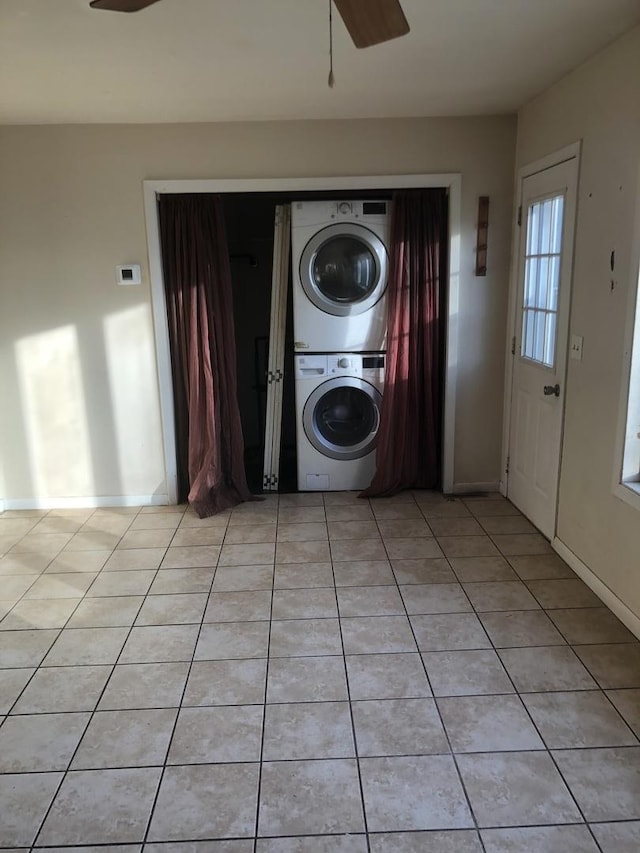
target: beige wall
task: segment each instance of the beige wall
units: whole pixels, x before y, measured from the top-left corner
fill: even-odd
[[[518,125],[517,163],[519,167],[581,138],[582,144],[571,321],[571,333],[584,336],[583,361],[568,361],[565,435],[561,473],[558,537],[617,596],[640,617],[640,511],[623,502],[612,493],[619,411],[622,390],[623,342],[630,288],[636,288],[639,233],[636,217],[640,155],[640,28],[635,29],[521,110]],[[615,287],[611,290],[610,251],[616,250]]]
[[[5,471],[4,497],[8,502],[23,499],[164,494],[165,487],[141,181],[148,179],[336,176],[442,172],[462,172],[462,207],[459,374],[455,446],[455,481],[462,484],[499,481],[503,360],[515,134],[515,117],[494,118],[177,125],[0,127],[0,337],[3,391],[1,452]],[[477,196],[492,197],[488,277],[473,277]],[[115,264],[142,262],[145,281],[141,287],[118,287],[115,283]]]

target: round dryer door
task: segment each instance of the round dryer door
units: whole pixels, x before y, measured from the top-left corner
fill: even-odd
[[[335,377],[318,386],[309,396],[303,410],[303,425],[308,441],[323,455],[336,460],[350,460],[362,458],[374,449],[379,425],[382,396],[376,388],[364,380],[354,377]]]
[[[327,227],[319,231],[309,240],[301,256],[300,267],[301,284],[307,296],[315,306],[327,313],[338,316],[345,316],[362,313],[370,309],[383,295],[387,285],[388,269],[387,251],[381,239],[370,229],[355,223],[339,223]]]

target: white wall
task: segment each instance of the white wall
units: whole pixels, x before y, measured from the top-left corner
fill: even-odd
[[[640,28],[636,28],[522,109],[518,117],[517,168],[582,138],[582,150],[570,332],[584,336],[583,361],[568,361],[565,434],[560,487],[558,538],[623,602],[640,618],[640,511],[616,498],[612,491],[613,471],[620,460],[616,458],[619,401],[623,392],[624,332],[627,318],[630,288],[635,288],[638,274],[637,262],[640,237],[636,215],[640,158]],[[609,266],[611,250],[616,252],[616,270],[612,277]]]
[[[1,422],[4,497],[7,502],[100,496],[160,496],[166,493],[161,437],[141,181],[148,179],[335,176],[462,172],[462,269],[460,299],[460,343],[454,479],[458,483],[483,483],[499,481],[503,361],[515,129],[515,117],[180,125],[0,127],[0,387],[4,386]],[[473,277],[477,196],[491,196],[489,273],[485,279]],[[115,264],[142,262],[145,280],[141,287],[116,287]]]

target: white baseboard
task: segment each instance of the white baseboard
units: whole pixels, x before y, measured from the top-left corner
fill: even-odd
[[[168,495],[154,494],[155,495],[82,497],[64,498],[51,498],[47,497],[39,498],[5,499],[2,503],[2,511],[8,510],[61,509],[77,509],[111,507],[122,507],[160,505],[169,505]]]
[[[500,484],[497,480],[492,482],[459,483],[454,483],[452,491],[453,494],[472,494],[482,492],[498,492]]]
[[[561,540],[555,537],[551,543],[553,548],[558,554],[635,636],[640,638],[640,618],[609,589]]]

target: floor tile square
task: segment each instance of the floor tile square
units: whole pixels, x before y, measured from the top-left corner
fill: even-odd
[[[333,567],[336,587],[388,585],[392,585],[396,582],[389,562],[385,560],[364,560],[346,561],[335,563]]]
[[[456,518],[469,517],[472,515],[462,501],[454,500],[449,500],[437,503],[421,503],[422,514],[430,524],[433,519],[446,518]]]
[[[261,752],[263,707],[256,705],[236,705],[230,706],[181,708],[179,714],[168,757],[168,763],[177,765],[259,761]]]
[[[321,618],[338,617],[335,589],[331,588],[311,589],[273,590],[273,604],[272,617],[275,620],[313,618]]]
[[[120,710],[154,708],[168,708],[177,707],[180,703],[189,668],[188,663],[177,662],[169,663],[122,664],[115,667],[99,704],[99,710]]]
[[[0,557],[0,576],[25,574],[30,575],[39,575],[49,566],[53,558],[45,554],[31,553],[16,553],[12,552]]]
[[[155,530],[140,530],[130,531],[126,533],[117,542],[118,538],[116,534],[117,549],[122,549],[152,548],[165,547],[169,546],[174,535],[174,529],[159,529]],[[84,534],[78,534],[68,547],[75,545],[77,539]],[[107,539],[107,535],[103,534],[106,545]],[[85,534],[88,537],[96,534]]]
[[[363,810],[356,761],[352,759],[268,762],[263,765],[259,815],[258,836],[359,833],[364,831]]]
[[[17,669],[21,667],[38,666],[54,643],[61,631],[0,631],[0,669]]]
[[[377,520],[377,528],[384,539],[426,537],[433,538],[433,533],[430,526],[421,518],[389,519],[383,519],[381,518]]]
[[[56,796],[38,837],[38,843],[44,845],[97,844],[136,842],[143,840],[147,822],[151,811],[161,772],[160,768],[74,771],[67,774]]]
[[[13,710],[17,714],[29,714],[83,711],[93,711],[112,671],[112,666],[67,666],[38,669],[20,697]],[[15,670],[14,672],[22,673],[26,670]]]
[[[486,649],[491,649],[491,643],[484,630],[480,621],[474,613],[449,613],[447,614],[419,615],[410,616],[410,620],[420,651],[436,651]]]
[[[40,714],[8,717],[0,728],[0,773],[24,773],[66,770],[89,720],[89,713],[68,713],[64,714]]]
[[[492,535],[492,539],[502,554],[506,556],[517,555],[543,555],[553,553],[550,543],[545,537],[538,533],[528,534],[496,534]]]
[[[105,571],[123,571],[154,570],[158,569],[163,558],[166,550],[165,548],[146,548],[144,549],[133,549],[117,550],[113,552],[106,562],[104,566]]]
[[[576,647],[576,653],[592,675],[603,689],[627,688],[640,688],[640,643],[629,644],[582,645]]]
[[[554,751],[553,755],[568,785],[582,810],[587,821],[609,821],[635,819],[640,818],[640,746],[622,748],[566,750]]]
[[[267,657],[269,645],[269,621],[256,621],[254,622],[219,623],[209,623],[202,626],[195,652],[195,661]]]
[[[531,722],[523,705],[518,696],[466,696],[438,699],[438,706],[454,752],[458,753],[511,751],[544,749],[544,745]]]
[[[155,570],[140,571],[136,570],[125,572],[101,572],[87,592],[87,597],[120,596],[128,596],[145,595],[156,575]]]
[[[307,507],[298,507],[284,506],[279,509],[278,514],[278,523],[325,523],[325,510],[323,506]]]
[[[440,518],[436,517],[431,517],[429,523],[430,527],[436,537],[447,536],[463,536],[468,535],[483,536],[485,532],[478,522],[473,517],[444,517]]]
[[[473,810],[480,827],[527,826],[550,824],[577,823],[581,821],[581,815],[548,752],[504,752],[478,754],[458,754],[458,766]]]
[[[413,698],[411,699],[399,699],[356,701],[352,703],[353,716],[358,754],[360,756],[384,756],[440,754],[449,754],[449,746],[434,700],[430,698]]]
[[[536,529],[524,516],[480,516],[477,520],[481,525],[485,532],[490,535],[499,534],[511,535],[518,534],[532,534],[537,533]]]
[[[158,571],[148,593],[153,595],[181,593],[209,593],[216,570],[212,568],[192,568],[190,569],[170,569]]]
[[[473,822],[453,759],[449,755],[366,758],[360,760],[363,789],[368,828],[370,832],[465,828],[473,827]]]
[[[375,561],[384,560],[387,556],[387,552],[384,545],[380,539],[368,539],[346,540],[331,540],[330,544],[331,554],[331,558],[335,564],[339,562],[370,561]],[[315,559],[328,559],[328,557],[319,557]]]
[[[279,522],[277,528],[277,542],[298,542],[321,541],[328,539],[327,525],[323,522],[291,523],[290,524]]]
[[[319,540],[315,541],[280,542],[276,543],[275,560],[277,564],[286,563],[323,562],[327,562],[331,559],[329,547],[329,542],[325,540]]]
[[[142,513],[138,514],[129,526],[129,530],[143,530],[168,529],[175,530],[178,526],[181,519],[181,513]]]
[[[273,563],[275,551],[275,543],[261,543],[259,544],[251,544],[223,545],[218,564],[222,566],[265,565]]]
[[[63,773],[29,773],[31,774],[0,775],[0,813],[2,817],[0,824],[0,846],[4,847],[29,848],[34,841],[40,825],[63,777]]]
[[[514,516],[520,516],[520,513],[514,505],[504,498],[496,498],[495,496],[485,499],[479,498],[476,500],[470,500],[466,503],[473,511],[474,516],[479,517]]]
[[[200,625],[188,625],[150,626],[132,628],[119,659],[119,663],[137,663],[179,661],[191,661],[198,637]]]
[[[148,709],[140,710],[101,711],[94,714],[72,762],[72,770],[152,766],[162,766],[166,757],[177,713],[177,709]]]
[[[499,554],[498,550],[490,538],[485,535],[480,536],[444,536],[438,537],[438,542],[444,553],[447,558],[493,556]]]
[[[472,607],[461,585],[457,583],[445,584],[416,584],[401,586],[400,589],[408,615],[424,615],[446,613],[460,613],[472,611]]]
[[[95,531],[82,529],[71,537],[65,546],[65,550],[70,551],[101,550],[112,549],[118,547],[127,547],[121,544],[124,538],[120,532],[114,533],[107,531]],[[144,536],[145,531],[141,531],[136,534]],[[161,530],[159,539],[164,539]],[[155,535],[156,531],[150,531],[150,533]],[[162,545],[161,540],[157,543],[152,543]],[[173,532],[169,531],[169,539]],[[146,547],[142,543],[139,547]]]
[[[111,664],[116,662],[124,644],[129,630],[127,627],[106,628],[69,628],[62,630],[43,662],[42,666],[92,665]]]
[[[533,580],[544,580],[568,578],[576,578],[575,574],[563,560],[555,554],[550,553],[542,555],[510,555],[508,560],[522,580],[526,581]]]
[[[591,828],[600,846],[602,853],[636,853],[640,848],[640,822],[624,822],[622,823],[608,823],[592,824]]]
[[[216,545],[220,546],[225,539],[226,524],[218,527],[212,526],[199,528],[185,527],[180,527],[176,532],[172,540],[171,548],[195,546],[199,547]],[[270,541],[263,538],[265,534],[261,534],[261,541]],[[249,531],[254,528],[248,527]],[[243,528],[233,528],[236,530]]]
[[[553,749],[636,745],[638,741],[602,691],[577,691],[523,695],[523,700],[532,718],[545,741],[548,748]]]
[[[8,713],[16,700],[20,695],[31,677],[36,670],[32,668],[20,668],[18,669],[8,669],[0,670],[0,714],[3,715]]]
[[[488,650],[425,652],[422,655],[435,697],[492,694],[513,693],[514,689],[495,652]]]
[[[612,702],[636,735],[640,737],[640,689],[620,689],[606,691],[607,695]]]
[[[328,522],[329,539],[333,540],[341,540],[380,539],[380,533],[377,522],[373,520],[331,521]]]
[[[517,575],[503,556],[481,556],[479,557],[451,557],[449,561],[459,581],[463,583],[511,581],[519,579]]]
[[[548,614],[570,644],[598,644],[635,642],[636,638],[606,607],[594,608],[563,609],[551,610]]]
[[[352,726],[348,702],[317,702],[305,703],[300,702],[289,704],[271,704],[266,707],[265,716],[263,761],[348,758],[355,755]]]
[[[539,609],[541,607],[522,581],[504,581],[502,582],[491,582],[469,583],[464,584],[464,589],[477,612],[531,610]]]
[[[333,587],[334,583],[332,566],[330,562],[321,562],[319,563],[293,563],[276,565],[273,585],[275,589],[315,588],[322,587]]]
[[[270,657],[286,657],[328,655],[342,654],[342,646],[338,619],[303,619],[294,620],[273,621],[271,627]]]
[[[390,560],[413,559],[441,558],[443,555],[439,542],[432,538],[421,537],[423,538],[392,538],[385,541],[385,547]]]
[[[244,525],[238,525],[227,529],[224,538],[224,545],[254,544],[267,543],[275,543],[276,539],[276,521],[268,524]]]
[[[271,603],[272,595],[270,590],[252,590],[236,592],[212,592],[209,598],[204,617],[204,622],[217,622],[258,621],[269,620],[271,616]]]
[[[161,595],[147,595],[135,621],[136,625],[200,624],[208,598],[206,593],[187,593],[185,594]]]
[[[270,565],[223,567],[218,568],[213,581],[212,592],[216,593],[221,592],[267,590],[271,590],[273,585],[274,567]]]
[[[281,703],[324,701],[342,701],[348,699],[348,695],[344,661],[342,656],[320,656],[320,657],[274,658],[270,659],[267,689],[267,703]]]
[[[481,833],[486,853],[534,853],[555,853],[560,851],[564,853],[598,853],[598,848],[585,825],[567,826],[526,827],[507,829],[486,829]]]
[[[420,656],[416,653],[399,653],[397,654],[367,654],[348,656],[346,658],[350,694],[352,700],[409,698],[431,697],[431,692]]]
[[[21,600],[11,609],[11,602],[7,606],[7,610],[11,610],[0,623],[0,630],[24,630],[61,629],[79,604],[80,599],[72,598],[73,599],[31,600]]]
[[[76,573],[44,574],[37,579],[25,594],[25,599],[82,598],[97,577],[97,573],[77,572]]]
[[[557,630],[547,615],[542,610],[532,611],[509,611],[481,613],[480,618],[484,627],[495,646],[499,648],[558,645],[566,645],[566,641]]]
[[[370,847],[371,853],[483,853],[479,838],[475,831],[465,830],[453,830],[451,831],[429,831],[386,834],[382,833],[370,835]]]
[[[394,559],[392,563],[392,569],[397,583],[405,585],[411,584],[444,583],[456,582],[457,579],[452,570],[448,561],[444,558],[417,558],[400,560]]]
[[[149,841],[238,837],[250,837],[254,836],[257,807],[259,764],[217,764],[206,765],[166,767],[149,831]]]
[[[36,580],[35,575],[29,575],[24,574],[20,575],[2,575],[2,582],[1,593],[3,600],[16,601],[21,598],[28,589],[33,585]]]
[[[527,582],[528,587],[545,609],[572,608],[589,608],[602,607],[602,602],[580,578],[568,579],[532,580]]]
[[[183,702],[184,706],[263,704],[265,697],[266,673],[267,659],[246,659],[241,660],[195,661],[191,668]]]
[[[365,617],[345,618],[341,619],[342,634],[345,654],[391,653],[396,652],[415,652],[417,648],[408,618],[404,616],[383,616],[379,617]]]
[[[256,853],[308,853],[368,853],[367,843],[365,834],[358,835],[351,833],[347,835],[337,836],[326,835],[322,836],[302,836],[286,838],[268,839],[257,839]]]
[[[562,646],[548,646],[546,647],[518,648],[503,649],[499,651],[500,658],[516,686],[518,692],[558,691],[592,689],[596,687],[595,682],[570,648]]]
[[[399,615],[404,615],[405,607],[396,585],[392,586],[354,587],[341,587],[337,589],[338,603],[341,617]]]
[[[121,597],[87,598],[74,604],[74,610],[67,623],[67,628],[93,628],[116,627],[130,627],[134,622],[144,600],[143,596],[121,596]]]
[[[418,506],[414,503],[409,502],[403,503],[385,503],[373,501],[371,507],[375,517],[379,520],[395,520],[416,519],[421,520],[423,516]]]
[[[368,521],[374,519],[373,513],[368,503],[364,501],[357,501],[357,499],[350,503],[346,503],[338,505],[325,505],[325,512],[327,521]]]

